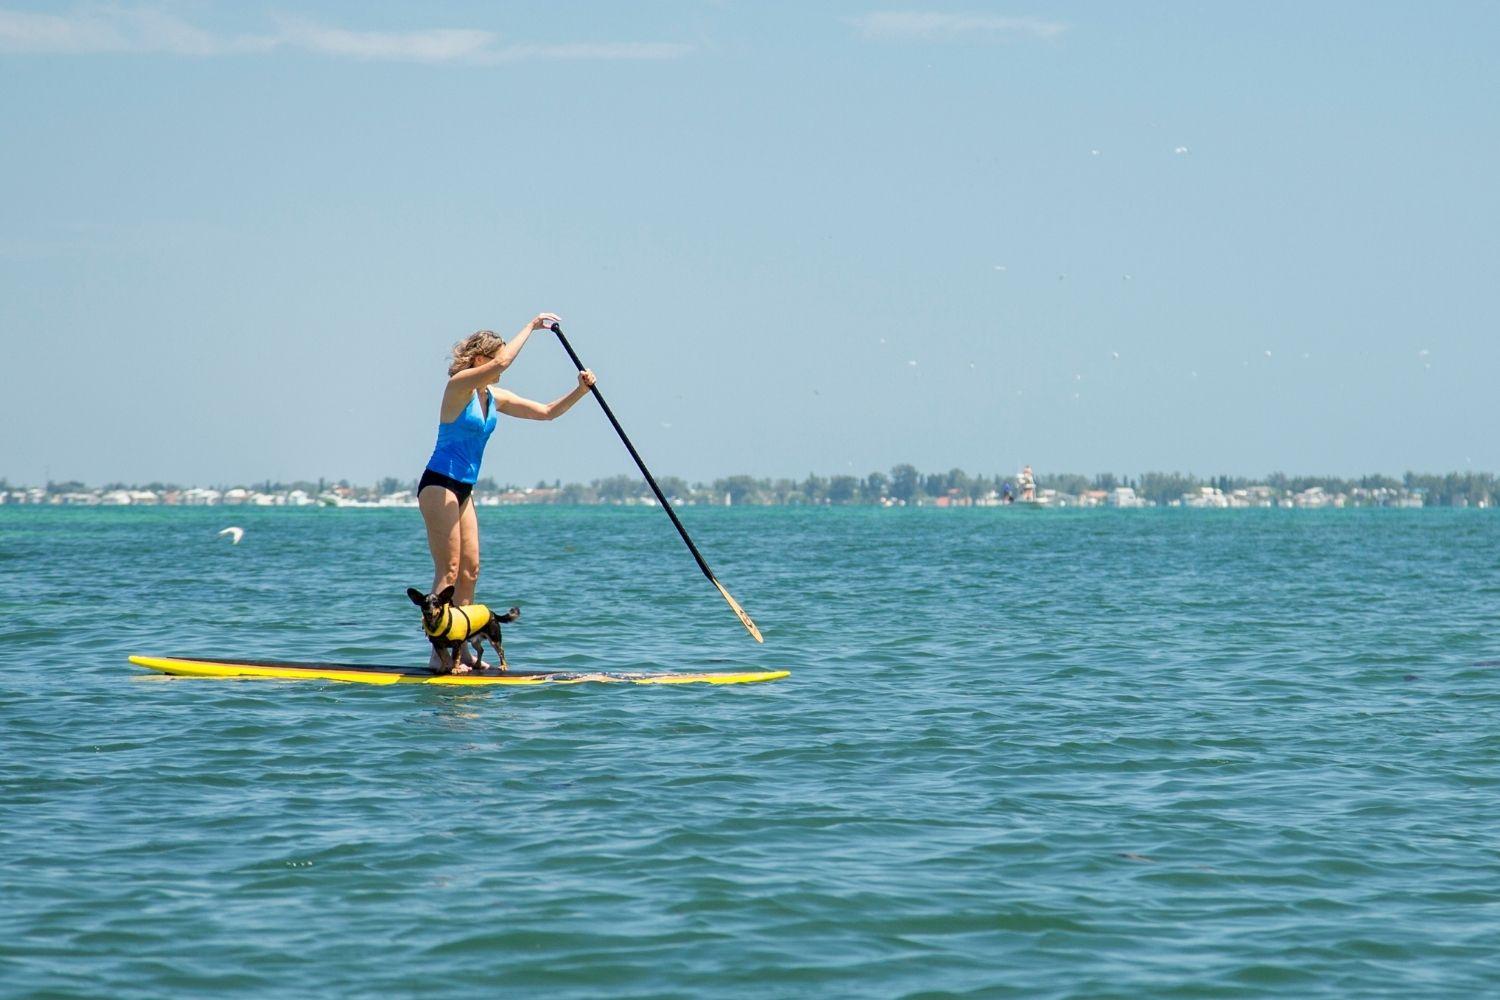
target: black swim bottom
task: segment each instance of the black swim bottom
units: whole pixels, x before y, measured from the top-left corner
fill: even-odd
[[[475,484],[462,482],[429,469],[425,469],[419,481],[417,492],[419,496],[423,490],[429,486],[437,486],[447,490],[454,494],[461,507],[470,497]]]

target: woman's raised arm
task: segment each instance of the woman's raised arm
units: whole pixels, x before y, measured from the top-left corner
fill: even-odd
[[[541,313],[526,325],[487,362],[463,370],[450,377],[448,390],[458,396],[466,396],[476,389],[491,383],[513,363],[532,332],[559,321],[559,317],[551,313]]]

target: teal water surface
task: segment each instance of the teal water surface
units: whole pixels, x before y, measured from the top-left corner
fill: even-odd
[[[404,588],[431,578],[418,516],[413,510],[0,509],[0,832],[0,996],[587,996],[1450,997],[1493,993],[1500,970],[1500,518],[1487,511],[1127,511],[688,509],[682,514],[716,571],[766,633],[757,647],[702,577],[658,510],[592,508],[483,509],[483,601],[524,608],[506,643],[516,667],[698,670],[788,667],[791,679],[741,687],[455,689],[156,678],[125,663],[129,652],[424,663],[427,651]],[[238,547],[215,533],[231,523],[247,529]]]

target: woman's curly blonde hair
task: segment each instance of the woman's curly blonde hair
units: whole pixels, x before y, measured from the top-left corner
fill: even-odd
[[[475,357],[492,355],[505,346],[505,341],[492,330],[480,330],[457,342],[452,349],[452,359],[448,372],[450,377],[470,367],[472,361]]]

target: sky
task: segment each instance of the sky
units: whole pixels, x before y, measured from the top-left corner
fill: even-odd
[[[12,483],[416,478],[431,451],[450,344],[480,327],[510,336],[539,311],[555,311],[633,441],[658,476],[864,474],[900,463],[981,473],[1178,470],[1202,475],[1500,470],[1494,387],[1500,364],[1500,60],[1500,5],[878,2],[655,2],[46,3],[0,0],[0,473]],[[501,422],[483,470],[501,482],[580,481],[634,470],[597,407],[587,401],[555,423]],[[576,383],[556,338],[536,335],[501,385],[548,400]]]

